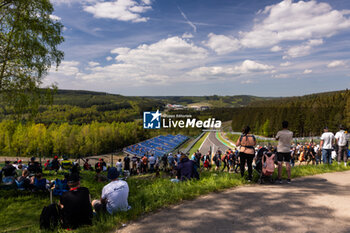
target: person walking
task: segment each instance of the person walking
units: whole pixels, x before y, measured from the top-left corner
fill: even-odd
[[[338,165],[339,163],[340,165],[342,158],[344,162],[344,166],[347,166],[347,149],[348,151],[347,144],[347,140],[345,131],[343,126],[341,124],[340,126],[340,131],[337,132],[335,136],[337,147],[338,145],[338,153],[337,157]]]
[[[248,169],[248,182],[251,182],[252,178],[252,163],[255,156],[255,152],[256,140],[254,135],[250,134],[249,135],[250,131],[251,130],[249,126],[247,126],[242,130],[242,134],[237,141],[236,146],[240,146],[240,153],[239,151],[240,163],[241,177],[245,176],[244,175],[245,169],[245,163],[247,163]]]
[[[282,167],[284,161],[286,163],[287,175],[288,176],[287,183],[291,183],[291,167],[290,163],[291,159],[291,145],[293,138],[293,132],[289,131],[288,128],[288,124],[287,120],[282,122],[282,127],[283,129],[279,131],[278,132],[276,136],[276,140],[278,140],[277,152],[278,168],[278,179],[279,183],[282,183]]]
[[[323,163],[326,164],[331,164],[332,162],[332,155],[331,157],[332,151],[332,146],[334,142],[334,135],[331,131],[330,133],[328,127],[324,127],[324,132],[321,136],[320,149],[322,152]]]

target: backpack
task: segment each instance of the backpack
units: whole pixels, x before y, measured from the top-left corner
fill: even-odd
[[[265,154],[264,153],[265,161],[263,165],[263,169],[262,167],[263,174],[268,176],[273,174],[275,169],[274,160],[275,154],[274,154],[269,157]]]
[[[44,207],[41,213],[40,218],[40,229],[43,229],[52,230],[56,228],[57,228],[60,223],[61,219],[61,212],[59,206],[56,204],[51,204],[49,205]]]

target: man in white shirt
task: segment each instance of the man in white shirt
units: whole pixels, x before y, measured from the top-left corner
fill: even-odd
[[[154,172],[154,168],[156,163],[156,159],[154,155],[153,154],[147,159],[149,160],[150,168],[150,172],[153,173]]]
[[[331,132],[329,132],[328,127],[326,127],[324,128],[324,132],[321,136],[320,148],[322,152],[323,162],[325,164],[331,164],[332,162],[332,155],[331,157],[332,152],[332,148],[334,141],[334,134]]]
[[[119,173],[116,167],[111,167],[108,171],[108,178],[112,181],[105,186],[102,191],[101,200],[93,200],[92,204],[96,212],[106,211],[111,214],[112,214],[118,211],[126,211],[131,208],[128,204],[128,200],[129,188],[127,182],[122,180],[118,180]]]
[[[343,157],[344,165],[347,166],[347,154],[348,154],[347,150],[348,150],[346,134],[342,125],[340,125],[340,131],[337,132],[335,136],[336,142],[338,146],[338,156],[337,160],[339,165],[342,159]]]
[[[291,145],[293,138],[293,132],[289,131],[288,128],[288,124],[287,120],[282,122],[282,127],[283,129],[279,131],[278,132],[276,136],[276,140],[278,140],[277,152],[278,168],[278,177],[279,183],[282,183],[281,176],[282,178],[282,166],[283,160],[286,164],[286,168],[288,177],[287,182],[288,183],[292,182],[291,181],[291,167],[290,163],[291,159]]]

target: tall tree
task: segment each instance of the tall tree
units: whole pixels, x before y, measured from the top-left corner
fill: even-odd
[[[53,64],[59,65],[65,54],[56,47],[65,40],[61,34],[63,26],[59,21],[55,20],[51,16],[53,11],[53,7],[49,0],[0,0],[0,90],[2,103],[11,104],[14,108],[20,112],[27,111],[29,106],[35,109],[44,95],[39,89],[43,78],[47,73]]]

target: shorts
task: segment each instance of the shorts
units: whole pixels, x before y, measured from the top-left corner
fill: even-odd
[[[277,153],[277,158],[278,162],[284,162],[282,161],[286,162],[290,162],[291,160],[291,153],[289,152],[284,152],[286,153],[280,152]]]

